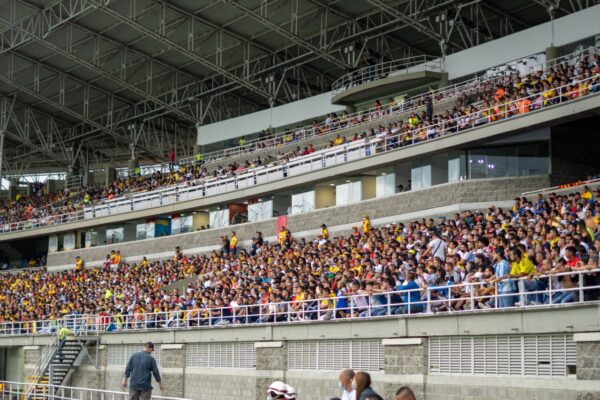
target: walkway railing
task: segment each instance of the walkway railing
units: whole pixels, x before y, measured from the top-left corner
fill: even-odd
[[[597,303],[600,299],[600,268],[513,279],[495,280],[457,284],[445,283],[406,290],[364,290],[348,295],[280,302],[265,302],[260,304],[202,308],[193,307],[189,310],[127,315],[97,315],[67,316],[62,319],[62,325],[67,326],[76,334],[92,334],[163,329],[194,329],[204,327],[231,325],[249,325],[279,323],[294,323],[315,321],[348,320],[395,316],[393,315],[412,316],[443,313],[479,312],[493,310],[517,310],[546,308],[570,304]],[[55,321],[44,320],[24,322],[7,322],[0,324],[0,335],[43,335],[52,334],[56,328]]]
[[[419,71],[429,71],[442,72],[441,60],[438,56],[423,55],[394,60],[367,66],[346,74],[334,81],[332,85],[332,98],[355,86],[385,78],[391,76],[395,76]]]
[[[578,187],[582,188],[583,186],[600,184],[600,178],[598,179],[593,179],[581,181],[574,182],[570,184],[566,184],[535,190],[522,193],[523,196],[529,196],[540,193],[545,193],[573,188]]]
[[[325,121],[321,121],[317,126],[309,125],[272,134],[260,138],[248,139],[244,145],[230,147],[226,149],[203,153],[203,160],[205,164],[215,162],[232,157],[236,157],[259,150],[258,145],[265,145],[270,148],[292,143],[299,143],[319,136],[325,133],[334,133],[349,128],[342,123],[329,124]],[[501,71],[494,75],[489,74],[477,76],[471,79],[460,81],[432,91],[411,97],[407,103],[399,105],[392,111],[406,113],[416,112],[424,107],[423,103],[426,97],[432,97],[435,106],[436,100],[449,100],[460,96],[474,94],[506,78]],[[586,54],[593,54],[598,50],[597,46],[575,51],[567,55],[532,66],[537,71],[544,71],[564,62],[569,62]],[[362,120],[366,114],[370,115],[376,110],[372,108],[347,115],[344,119],[352,120],[358,118]],[[189,166],[195,163],[194,157],[179,159],[178,166]],[[170,163],[163,163],[150,169],[165,172],[169,171]],[[365,123],[373,122],[370,118]],[[365,124],[361,123],[351,127],[358,126]],[[511,64],[517,60],[505,64]],[[389,108],[388,104],[383,108]]]
[[[484,108],[453,118],[448,118],[438,123],[415,128],[407,132],[385,131],[373,137],[369,137],[345,144],[317,151],[311,154],[273,165],[244,170],[237,175],[225,178],[212,178],[190,181],[179,185],[151,191],[132,194],[99,203],[76,212],[14,223],[0,225],[0,234],[92,219],[178,203],[184,201],[199,199],[282,180],[287,178],[365,158],[434,140],[464,133],[487,124],[494,124],[519,116],[558,106],[566,102],[576,101],[586,96],[594,96],[600,94],[599,74],[587,79],[552,89],[544,98],[541,93]],[[382,110],[379,117],[386,115],[388,111]],[[578,89],[571,89],[576,84]]]
[[[29,393],[34,400],[129,400],[129,393],[125,392],[74,387],[45,384],[37,384],[18,382],[4,381],[0,381],[0,391],[2,399],[15,400],[26,400]],[[151,399],[160,400],[184,400],[180,398],[152,395]]]

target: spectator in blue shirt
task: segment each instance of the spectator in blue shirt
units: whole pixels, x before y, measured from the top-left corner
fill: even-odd
[[[511,265],[507,260],[505,254],[504,247],[499,246],[494,249],[493,257],[495,273],[495,278],[489,282],[497,282],[497,289],[498,293],[497,305],[499,308],[512,307],[516,300],[516,287],[514,281],[510,279]]]
[[[423,304],[421,301],[421,294],[419,285],[415,281],[415,276],[414,272],[407,272],[405,282],[396,288],[397,290],[402,291],[402,305],[393,310],[393,314],[410,314],[423,312]]]

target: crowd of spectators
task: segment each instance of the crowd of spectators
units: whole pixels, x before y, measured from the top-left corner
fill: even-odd
[[[600,275],[597,271],[600,246],[600,187],[592,191],[586,187],[582,192],[565,195],[537,196],[533,199],[517,198],[512,209],[504,210],[493,206],[483,211],[468,211],[437,222],[432,219],[374,227],[367,216],[346,235],[331,238],[327,226],[322,226],[321,234],[313,239],[297,238],[287,229],[282,229],[275,240],[269,243],[257,234],[248,248],[239,248],[238,238],[223,238],[222,250],[203,255],[186,256],[177,248],[173,259],[150,262],[144,258],[140,263],[127,263],[116,253],[107,256],[107,262],[102,267],[86,268],[79,258],[75,269],[56,273],[37,270],[0,275],[0,322],[25,322],[0,326],[26,333],[44,329],[31,321],[75,317],[92,324],[101,315],[108,330],[145,327],[149,328],[370,317],[400,314],[571,302],[600,299]],[[183,290],[164,291],[165,285],[190,276],[197,276],[196,281]]]
[[[243,162],[233,162],[226,166],[215,165],[210,168],[201,161],[193,164],[176,167],[173,151],[169,155],[173,168],[167,172],[156,171],[148,175],[137,173],[116,180],[109,185],[63,191],[51,194],[39,190],[30,196],[20,196],[14,200],[3,200],[0,212],[0,225],[6,229],[17,222],[35,220],[34,225],[48,225],[70,221],[66,215],[103,200],[109,200],[127,193],[142,192],[179,184],[188,185],[198,185],[205,179],[219,179],[228,178],[255,168],[267,165],[284,164],[295,158],[308,155],[323,148],[333,147],[360,140],[381,139],[376,145],[395,148],[420,142],[532,111],[553,104],[600,91],[600,53],[583,55],[577,64],[562,63],[548,69],[521,76],[506,77],[492,86],[481,84],[476,93],[463,93],[458,99],[457,105],[451,109],[434,114],[433,103],[440,100],[426,96],[421,101],[424,107],[420,113],[412,112],[408,117],[347,137],[339,133],[327,143],[319,146],[308,144],[287,153],[280,152],[263,160],[259,156]],[[328,115],[323,123],[314,122],[312,129],[324,134],[360,124],[374,116],[392,115],[406,106],[391,99],[385,107],[378,99],[370,112],[350,118],[347,113]],[[302,137],[304,128],[300,128],[273,143],[266,140],[259,146],[278,145],[284,143],[295,143]]]

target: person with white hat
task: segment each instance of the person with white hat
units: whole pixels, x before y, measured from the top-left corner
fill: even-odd
[[[284,382],[278,381],[274,381],[276,382],[271,383],[267,391],[267,400],[282,399],[286,399],[285,395],[287,394],[287,386]]]

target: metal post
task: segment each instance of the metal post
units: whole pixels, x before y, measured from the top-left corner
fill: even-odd
[[[4,157],[4,151],[3,153],[4,148],[5,130],[1,128],[0,129],[0,187],[1,189],[2,177],[2,173]]]

